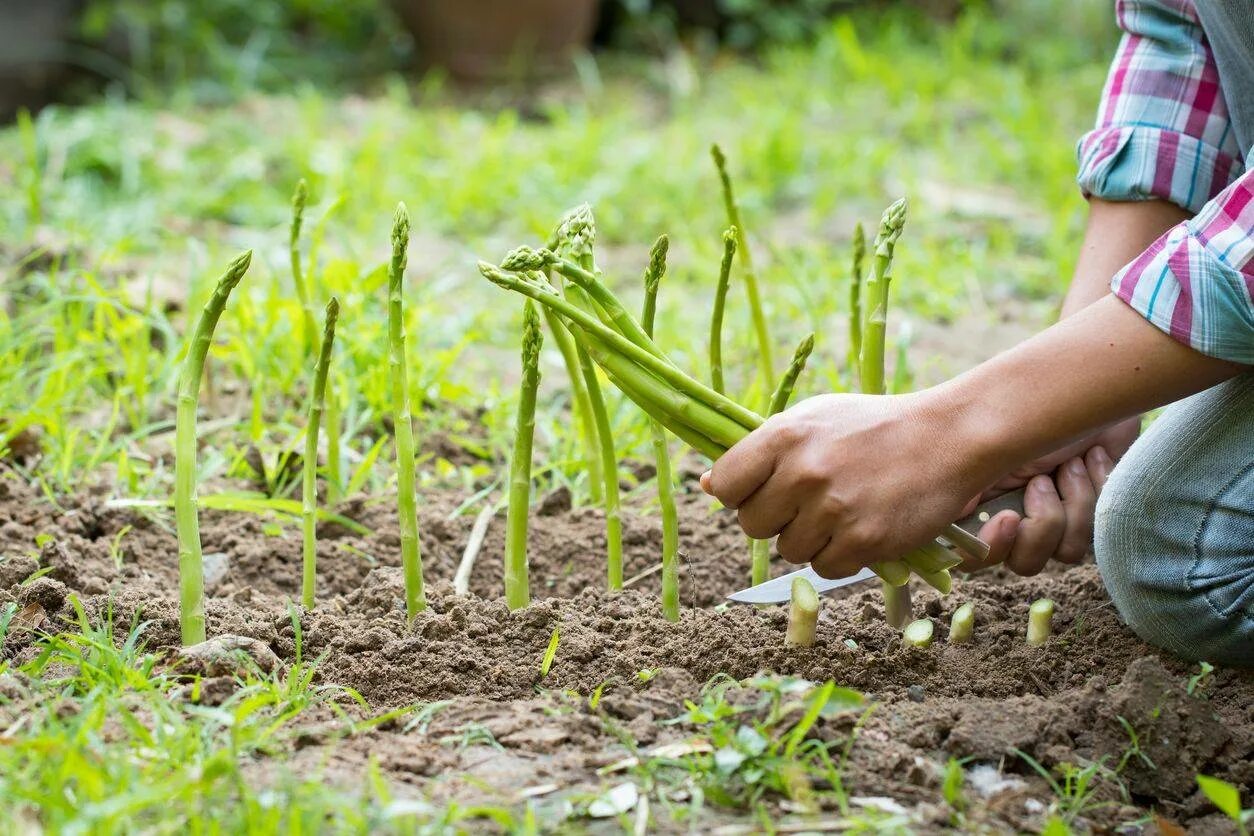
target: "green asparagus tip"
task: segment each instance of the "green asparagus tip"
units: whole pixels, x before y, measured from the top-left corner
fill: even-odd
[[[404,202],[399,202],[395,212],[392,233],[392,242],[394,250],[407,248],[410,232],[410,219]]]
[[[816,336],[813,332],[804,338],[797,348],[794,355],[794,362],[804,363],[812,353],[815,343]]]
[[[648,292],[656,292],[661,279],[666,272],[669,243],[669,239],[666,234],[662,234],[657,239],[651,249],[649,263],[646,274],[645,285]]]
[[[559,223],[558,227],[554,235],[554,239],[559,242],[566,242],[570,249],[571,255],[578,257],[589,253],[596,237],[596,229],[594,216],[591,206],[586,202],[570,210]]]
[[[325,307],[325,314],[328,325],[334,322],[338,317],[340,306],[337,297],[332,296]]]
[[[501,268],[513,272],[519,272],[537,270],[542,270],[557,260],[555,255],[547,248],[536,250],[526,246],[521,246],[509,252],[502,261]]]
[[[294,208],[298,214],[304,209],[307,201],[308,192],[307,181],[302,177],[298,182],[292,199],[292,203]]]
[[[907,212],[907,201],[904,197],[897,200],[886,209],[882,216],[876,242],[877,251],[886,243],[890,244],[894,243],[900,235],[904,226]]]
[[[249,268],[253,254],[251,249],[242,253],[235,258],[228,267],[221,281],[229,288],[233,288],[242,278]]]
[[[726,160],[725,155],[718,143],[714,143],[711,145],[710,152],[712,157],[716,165],[721,172],[724,168],[725,170]]]
[[[736,252],[738,231],[734,225],[724,231],[723,236],[725,258]]]
[[[540,317],[535,305],[529,298],[525,303],[523,317],[523,357],[524,365],[530,367],[536,364],[543,342]]]

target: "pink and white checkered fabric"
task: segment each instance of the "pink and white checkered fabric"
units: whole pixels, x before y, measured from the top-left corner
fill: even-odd
[[[1254,365],[1254,173],[1245,171],[1244,155],[1232,131],[1215,62],[1191,0],[1117,0],[1116,15],[1124,34],[1107,80],[1096,128],[1079,142],[1080,185],[1087,194],[1110,200],[1166,199],[1197,215],[1169,231],[1112,279],[1112,291],[1155,325],[1203,354]]]

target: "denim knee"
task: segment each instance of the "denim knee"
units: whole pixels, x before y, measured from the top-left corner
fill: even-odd
[[[1122,617],[1141,638],[1185,658],[1238,666],[1254,666],[1254,455],[1239,423],[1249,419],[1249,379],[1176,405],[1155,424],[1114,470],[1099,500],[1096,514],[1094,551],[1107,589]]]

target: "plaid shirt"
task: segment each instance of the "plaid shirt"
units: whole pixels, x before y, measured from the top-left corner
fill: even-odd
[[[1096,128],[1079,141],[1080,185],[1086,194],[1117,201],[1163,199],[1185,208],[1195,216],[1170,230],[1112,279],[1112,291],[1156,326],[1202,353],[1244,364],[1254,364],[1254,170],[1249,171],[1232,130],[1215,62],[1191,0],[1117,0],[1117,19],[1124,33],[1106,82]]]

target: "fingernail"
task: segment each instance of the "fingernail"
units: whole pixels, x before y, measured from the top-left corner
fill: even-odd
[[[1113,465],[1112,460],[1107,451],[1101,446],[1094,447],[1093,454],[1095,459],[1098,464],[1104,466],[1108,469]]]
[[[1070,473],[1075,476],[1080,476],[1087,475],[1087,470],[1083,460],[1076,458],[1069,462],[1067,468]]]

